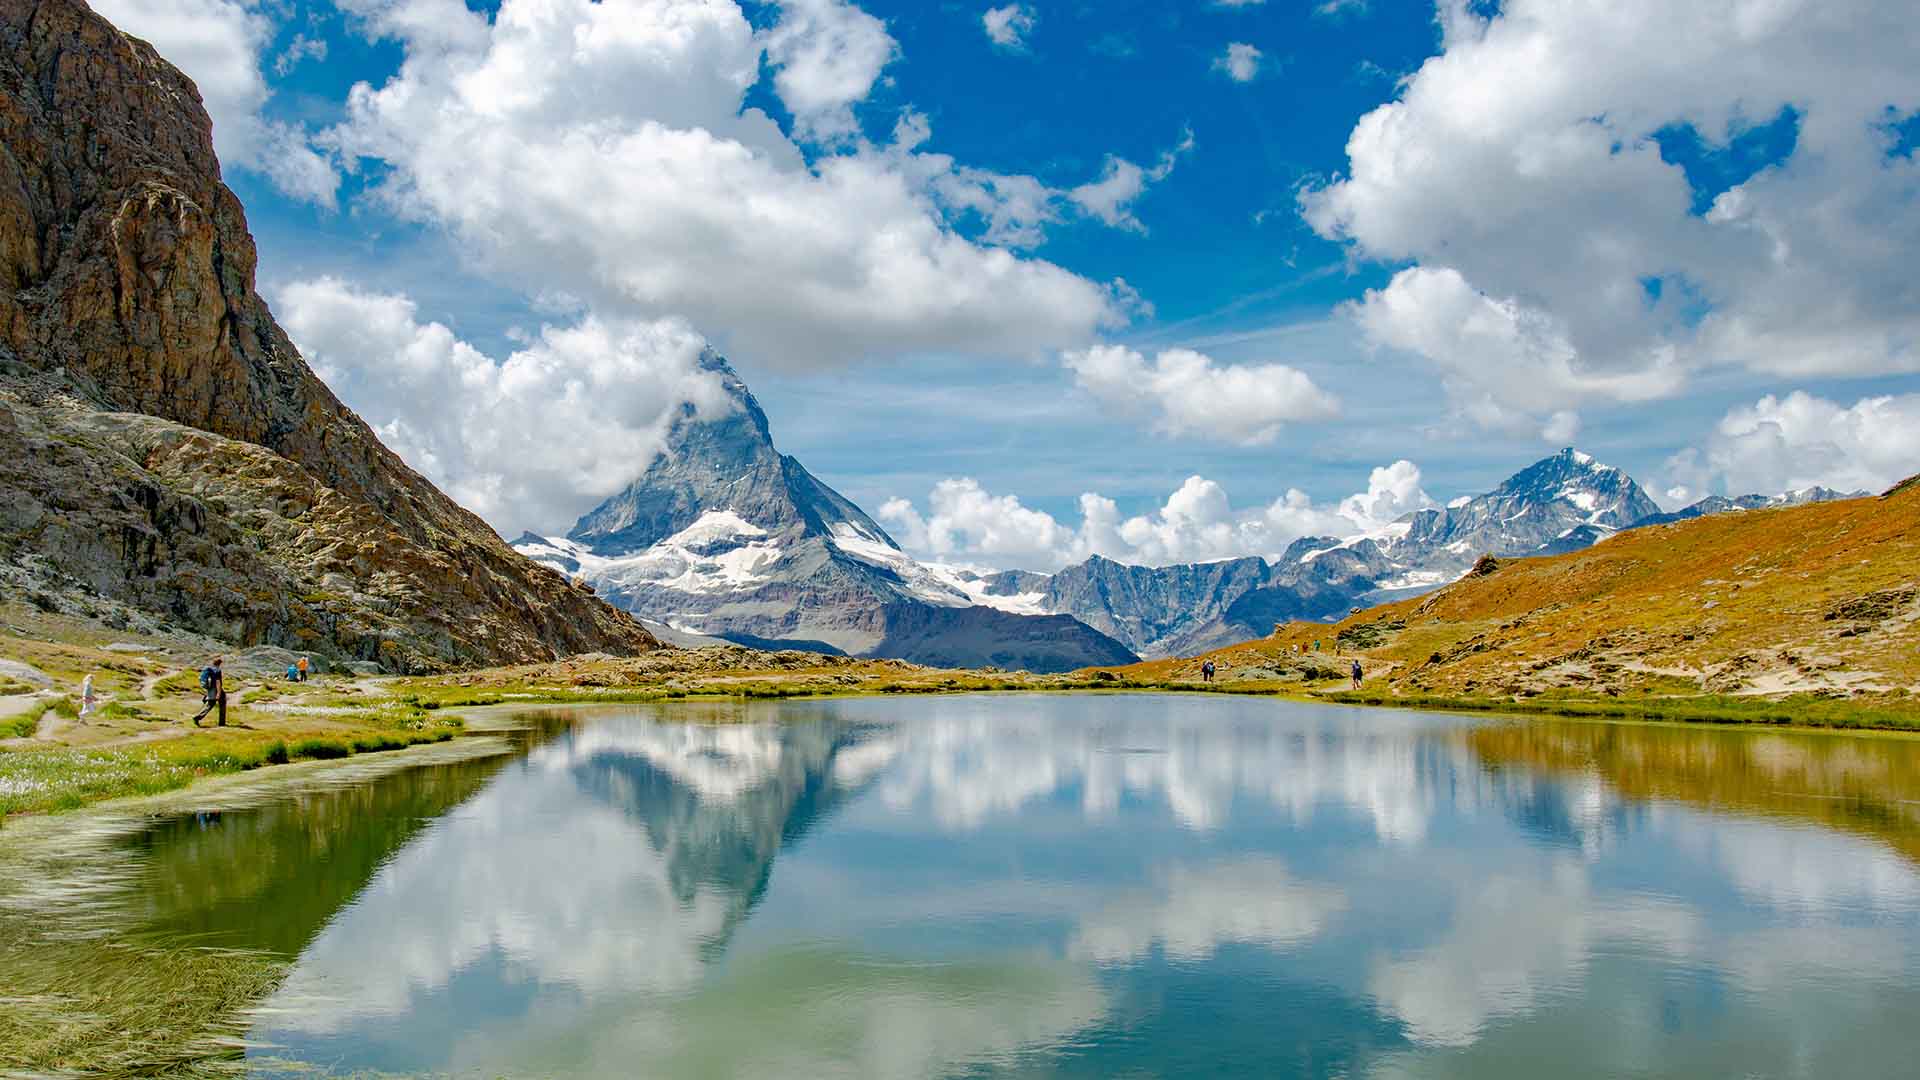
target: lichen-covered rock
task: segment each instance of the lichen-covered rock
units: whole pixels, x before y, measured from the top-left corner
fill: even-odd
[[[207,116],[193,83],[144,44],[121,33],[76,0],[0,0],[0,557],[35,567],[69,584],[165,613],[173,622],[245,645],[271,644],[403,670],[538,660],[587,651],[629,654],[658,646],[637,621],[514,553],[484,524],[407,466],[311,372],[254,289],[256,253],[239,201],[220,179]]]

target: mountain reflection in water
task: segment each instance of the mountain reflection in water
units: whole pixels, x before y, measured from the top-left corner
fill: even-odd
[[[244,924],[248,903],[292,913],[283,940],[300,958],[253,1033],[255,1069],[561,1075],[1392,1075],[1535,1076],[1546,1061],[1557,1075],[1887,1075],[1910,1056],[1920,929],[1911,817],[1898,807],[1920,743],[1554,723],[1480,725],[1453,717],[1194,696],[1026,696],[645,707],[596,711],[509,761],[419,791],[384,780],[333,813],[154,835],[154,868],[205,866],[202,878],[265,876],[275,883],[155,908],[155,920],[185,934]],[[243,872],[250,843],[274,869]],[[195,837],[232,826],[234,836],[211,847]]]

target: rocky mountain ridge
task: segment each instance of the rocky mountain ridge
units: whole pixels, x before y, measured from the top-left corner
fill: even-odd
[[[1677,511],[1650,516],[1635,523],[1635,527],[1664,524],[1710,515],[1754,510],[1801,506],[1819,503],[1869,497],[1870,493],[1864,490],[1844,492],[1821,486],[1812,486],[1774,495],[1751,494],[1733,497],[1710,495]]]
[[[753,646],[802,648],[857,656],[904,659],[938,666],[995,667],[1053,673],[1133,657],[1121,644],[1069,615],[1009,610],[977,603],[978,582],[950,568],[926,566],[909,557],[875,520],[775,448],[766,415],[744,382],[718,355],[707,354],[701,364],[720,379],[733,408],[718,417],[683,411],[666,438],[666,447],[631,484],[582,517],[565,537],[522,536],[514,546],[523,554],[585,582],[614,603],[682,632],[721,637]]]
[[[320,382],[282,331],[253,285],[257,256],[240,202],[221,180],[208,117],[194,84],[145,43],[125,35],[76,0],[0,0],[0,336],[0,577],[44,603],[172,624],[242,645],[270,644],[403,672],[542,659],[583,651],[630,653],[658,645],[635,620],[511,551],[487,526],[406,465]]]

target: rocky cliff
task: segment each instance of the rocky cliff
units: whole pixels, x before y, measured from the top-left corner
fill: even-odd
[[[239,200],[221,181],[208,118],[193,83],[146,44],[123,34],[76,0],[0,0],[0,562],[11,580],[163,614],[172,623],[244,644],[271,643],[403,670],[542,659],[578,651],[634,652],[657,644],[635,620],[522,557],[398,458],[316,378],[254,290],[256,253]]]

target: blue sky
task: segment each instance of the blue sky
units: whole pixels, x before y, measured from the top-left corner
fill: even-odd
[[[705,392],[685,371],[686,350],[708,341],[729,355],[763,401],[781,447],[872,512],[900,498],[885,522],[924,554],[980,563],[1051,565],[1093,549],[1153,562],[1279,549],[1291,533],[1366,528],[1392,512],[1482,489],[1569,441],[1629,470],[1669,503],[1720,490],[1880,483],[1920,468],[1920,300],[1899,251],[1919,234],[1917,34],[1898,3],[1622,5],[1578,14],[1544,1],[982,3],[511,0],[506,9],[447,0],[106,0],[95,6],[195,75],[215,117],[217,144],[260,244],[262,289],[317,368],[403,455],[502,529],[557,532],[651,453],[663,415]],[[1088,547],[1087,492],[1139,523],[1118,548]],[[929,492],[964,478],[978,498],[941,501]],[[1372,475],[1403,459],[1419,474]]]

